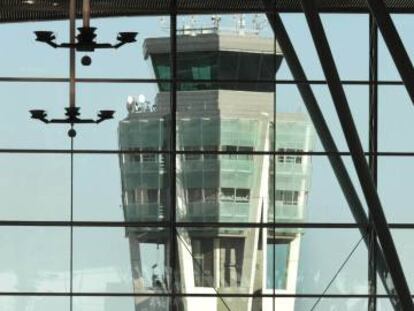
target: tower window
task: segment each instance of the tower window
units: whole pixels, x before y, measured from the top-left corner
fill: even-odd
[[[187,160],[200,160],[201,158],[201,154],[199,153],[187,153],[189,154],[185,154],[184,158]],[[183,148],[185,151],[194,152],[199,152],[201,151],[200,147],[196,146],[187,146]]]
[[[250,198],[250,190],[248,189],[236,189],[236,202],[249,202]]]
[[[297,205],[298,203],[299,195],[299,191],[283,190],[276,190],[276,201],[280,201],[284,203],[282,204],[289,205]]]
[[[208,189],[204,189],[204,196],[205,202],[217,202],[218,192],[219,191],[215,188],[206,188]]]
[[[202,238],[204,239],[191,239],[192,249],[193,264],[194,278],[195,286],[202,287],[215,287],[214,280],[214,240],[212,239]]]
[[[254,148],[250,146],[241,146],[227,145],[223,145],[221,150],[232,153],[224,155],[226,157],[230,159],[249,160],[253,159],[253,155],[251,154],[239,154],[239,152],[248,153],[252,153],[254,150]]]
[[[221,188],[220,197],[221,201],[234,201],[235,195],[234,191],[236,190],[233,188]]]
[[[281,154],[277,156],[279,164],[280,163],[292,163],[301,164],[302,162],[302,155],[296,154]],[[300,149],[284,148],[280,148],[279,147],[278,152],[284,153],[283,152],[289,153],[296,152],[302,152],[304,151]]]
[[[238,238],[222,238],[220,241],[220,287],[241,287],[242,277],[243,254],[244,248],[244,239]]]
[[[142,151],[143,151],[142,156],[142,162],[155,162],[156,160],[156,156],[158,156],[154,153],[144,153],[150,151],[154,151],[154,149],[148,148],[143,148]]]
[[[267,262],[266,283],[266,287],[270,289],[286,289],[287,287],[289,263],[290,245],[291,241],[286,239],[269,239],[267,242]]]
[[[188,202],[201,202],[202,200],[202,189],[200,188],[190,188],[187,190],[188,198]]]
[[[221,201],[232,202],[246,203],[250,201],[250,189],[240,188],[221,188],[220,195],[220,199]]]

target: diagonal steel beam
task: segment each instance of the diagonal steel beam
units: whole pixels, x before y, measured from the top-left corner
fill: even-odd
[[[377,241],[371,241],[363,228],[369,227],[369,220],[365,212],[362,204],[353,185],[352,181],[340,156],[337,154],[338,150],[311,88],[309,84],[303,83],[298,83],[297,86],[302,98],[311,118],[325,151],[331,151],[327,156],[346,199],[356,223],[359,224],[360,231],[367,248],[372,247],[372,243],[375,243],[377,267],[376,267],[382,281],[384,287],[388,295],[395,295],[395,291],[393,283],[389,281],[389,271],[385,261],[384,256]],[[305,73],[281,19],[278,13],[273,13],[267,13],[267,17],[283,53],[292,74],[296,81],[308,81]],[[272,12],[271,0],[262,0],[268,12]],[[400,310],[398,299],[391,298],[391,302],[395,310]]]
[[[402,310],[414,310],[414,306],[411,297],[409,289],[386,219],[381,203],[366,160],[364,154],[362,146],[346,97],[323,26],[316,6],[314,0],[301,0],[301,4],[307,20],[314,42],[328,85],[350,152],[370,213],[374,227],[377,233],[379,242],[383,251],[385,261],[386,261]]]
[[[386,7],[383,0],[367,0],[368,5],[371,12],[381,33],[390,53],[409,94],[409,95],[414,105],[414,69],[412,63],[399,35],[398,32]]]

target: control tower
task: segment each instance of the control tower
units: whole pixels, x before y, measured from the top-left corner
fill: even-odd
[[[128,105],[128,116],[119,123],[119,144],[121,149],[142,152],[126,154],[120,158],[125,221],[168,222],[170,213],[170,192],[169,155],[162,152],[172,148],[188,152],[176,156],[176,222],[187,222],[189,226],[177,228],[177,262],[175,292],[182,293],[211,295],[207,297],[180,297],[177,310],[200,311],[243,310],[247,311],[272,310],[294,311],[294,298],[278,299],[275,304],[273,298],[231,297],[213,297],[217,294],[252,294],[295,293],[301,236],[303,232],[297,229],[266,229],[258,225],[269,222],[301,222],[306,215],[307,195],[310,185],[311,162],[307,155],[253,155],[252,152],[280,151],[291,152],[311,151],[314,139],[313,127],[303,113],[278,113],[275,121],[275,85],[272,81],[283,57],[273,38],[266,38],[254,33],[226,33],[212,29],[186,30],[177,35],[177,74],[180,81],[177,85],[176,146],[170,146],[170,83],[158,83],[159,92],[151,104],[142,99],[135,101],[131,99]],[[169,274],[169,228],[130,228],[125,231],[130,243],[132,278],[135,292],[143,294],[168,293],[171,289]],[[144,57],[151,61],[157,79],[171,79],[170,50],[170,38],[147,38],[144,43]],[[168,310],[168,297],[136,297],[136,310]],[[254,223],[257,227],[228,226],[190,227],[194,223]],[[217,82],[217,80],[231,80],[231,82]]]

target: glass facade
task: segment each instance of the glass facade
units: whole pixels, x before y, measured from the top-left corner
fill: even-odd
[[[194,311],[246,311],[365,310],[374,311],[403,310],[386,263],[379,230],[374,225],[370,198],[365,198],[367,178],[361,179],[353,160],[356,153],[346,138],[349,128],[341,127],[341,115],[336,112],[330,76],[322,69],[327,59],[319,58],[310,26],[299,1],[259,1],[120,1],[105,2],[91,0],[91,26],[96,28],[96,43],[117,42],[118,32],[139,31],[138,40],[115,49],[76,50],[68,48],[55,49],[37,40],[33,31],[53,31],[56,43],[66,43],[84,24],[82,6],[89,2],[78,0],[78,19],[74,21],[73,1],[26,1],[6,0],[0,12],[0,35],[4,43],[0,49],[0,96],[3,108],[0,119],[0,311]],[[414,223],[409,197],[413,155],[409,133],[414,130],[411,100],[373,15],[362,1],[318,1],[319,14],[359,138],[371,176],[369,182],[378,194],[410,292],[414,289],[411,238]],[[390,0],[387,7],[408,55],[412,58],[414,42],[412,36],[414,5]],[[79,119],[96,119],[100,110],[115,110],[114,119],[94,124],[72,124],[77,136],[67,137],[71,124],[44,123],[30,118],[29,110],[45,109],[47,119],[63,119],[68,106],[80,107]],[[307,78],[300,79],[280,26],[275,28],[279,16]],[[316,103],[327,126],[317,118],[311,102]],[[93,60],[90,66],[83,66],[81,60],[87,55]],[[335,144],[325,143],[330,135]]]

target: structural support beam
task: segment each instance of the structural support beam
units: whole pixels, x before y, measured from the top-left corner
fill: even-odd
[[[311,88],[309,84],[305,83],[298,83],[297,86],[318,135],[324,148],[328,152],[327,156],[335,175],[344,194],[353,216],[360,229],[361,234],[368,249],[375,242],[376,255],[376,267],[382,281],[384,287],[388,295],[395,295],[395,291],[393,283],[389,281],[389,271],[382,252],[377,241],[373,241],[368,237],[367,233],[363,228],[369,227],[369,219],[365,212],[362,204],[353,185],[352,181],[340,156],[338,150]],[[267,13],[267,17],[283,53],[290,70],[295,80],[303,82],[308,81],[305,73],[281,19],[278,13]],[[262,0],[268,12],[272,12],[272,8],[271,0]],[[398,300],[392,299],[391,301],[395,310],[400,310]]]
[[[383,0],[367,0],[368,5],[373,16],[386,44],[396,66],[410,96],[411,100],[414,105],[414,69],[412,63],[395,26],[389,13],[386,8]]]
[[[372,16],[370,16],[369,21],[369,92],[369,152],[371,153],[369,157],[369,167],[376,187],[377,185],[377,161],[378,141],[378,86],[376,82],[378,81],[378,29]],[[370,219],[369,234],[371,243],[368,252],[368,278],[369,294],[371,295],[368,300],[368,311],[376,311],[377,307],[377,299],[375,296],[377,293],[377,249],[376,245],[377,237],[375,230]]]
[[[314,42],[328,85],[352,158],[359,181],[366,200],[372,221],[381,247],[383,251],[384,257],[402,310],[414,310],[414,306],[411,297],[407,282],[390,232],[382,206],[364,154],[362,146],[339,76],[321,20],[316,6],[314,0],[301,0],[302,7],[304,11]]]

